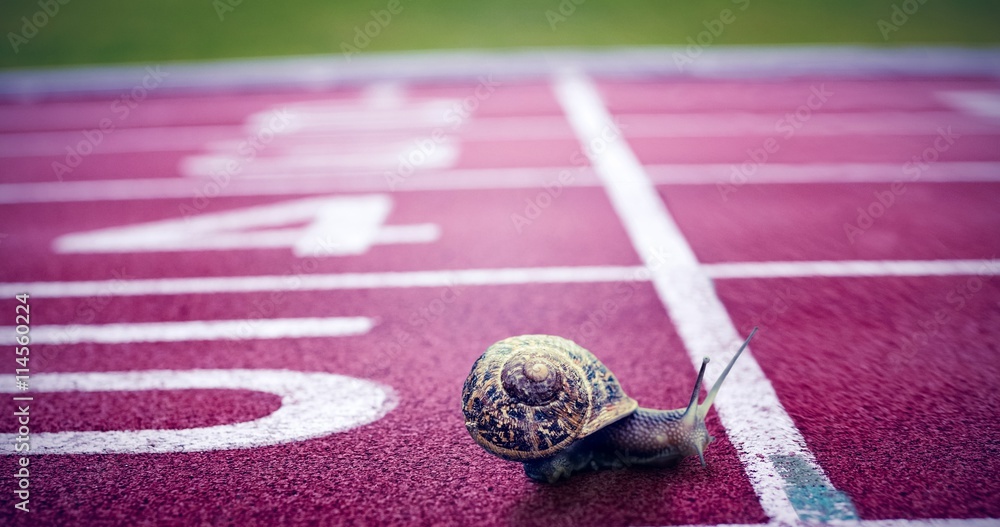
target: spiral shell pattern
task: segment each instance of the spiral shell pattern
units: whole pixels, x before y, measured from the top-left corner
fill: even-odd
[[[490,346],[473,366],[463,388],[463,408],[467,428],[475,441],[488,451],[502,458],[515,461],[528,461],[554,455],[576,441],[634,412],[639,405],[624,393],[615,376],[590,352],[569,340],[549,335],[526,335],[504,339]]]

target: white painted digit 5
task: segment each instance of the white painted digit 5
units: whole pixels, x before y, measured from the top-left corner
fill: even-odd
[[[278,394],[281,398],[281,407],[269,415],[247,422],[196,428],[164,430],[79,431],[31,433],[29,454],[62,454],[161,453],[242,449],[294,442],[346,431],[378,420],[395,407],[397,400],[392,388],[369,381],[330,373],[278,370],[232,369],[228,370],[162,370],[115,372],[52,373],[31,375],[32,392],[73,392],[207,389],[244,389]],[[12,374],[0,377],[0,393],[15,393],[22,396],[33,395],[16,389]],[[0,454],[14,454],[16,433],[0,434]],[[32,401],[16,403],[29,406],[28,414],[32,416]]]

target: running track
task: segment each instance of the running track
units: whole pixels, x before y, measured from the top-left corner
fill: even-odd
[[[2,523],[13,525],[309,525],[413,523],[448,525],[787,525],[832,521],[884,526],[1000,524],[1000,279],[1000,61],[993,51],[735,50],[710,53],[685,74],[663,70],[671,52],[514,60],[503,57],[374,58],[333,73],[295,61],[50,73],[0,77],[0,240],[3,325],[12,336],[17,293],[29,293],[31,349],[29,391],[14,387],[14,353],[4,353],[0,428]],[[718,369],[754,324],[762,331],[730,376],[709,419],[708,467],[689,459],[675,469],[588,473],[555,488],[531,484],[518,466],[487,456],[464,431],[458,395],[471,363],[490,343],[513,334],[546,333],[568,336],[595,352],[644,406],[681,407],[703,355]],[[17,408],[12,396],[30,396],[30,513],[15,510]]]

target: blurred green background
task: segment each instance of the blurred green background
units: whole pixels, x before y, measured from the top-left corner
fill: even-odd
[[[990,45],[1000,42],[1000,2],[979,0],[834,0],[722,0],[675,2],[664,0],[517,0],[490,2],[447,0],[393,0],[397,14],[379,24],[370,12],[388,10],[390,1],[310,0],[279,2],[256,0],[3,0],[0,4],[6,43],[0,55],[0,68],[124,62],[150,62],[266,56],[343,53],[344,45],[354,46],[359,53],[399,50],[447,48],[504,48],[544,46],[685,45],[727,8],[735,18],[710,43],[716,45],[814,43],[857,43],[893,46],[916,44]],[[354,39],[366,26],[376,35],[360,48]],[[879,19],[898,28],[894,31],[879,28]]]

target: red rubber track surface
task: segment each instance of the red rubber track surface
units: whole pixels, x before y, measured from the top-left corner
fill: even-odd
[[[826,276],[716,279],[715,289],[739,331],[761,326],[751,351],[833,486],[851,499],[861,520],[1000,518],[1000,359],[1000,279],[995,278],[1000,247],[1000,182],[906,180],[903,165],[932,145],[942,126],[961,135],[934,163],[1000,162],[1000,122],[960,111],[942,101],[941,91],[1000,91],[996,80],[971,78],[852,80],[817,78],[779,81],[595,80],[608,108],[624,125],[624,139],[644,165],[740,165],[771,136],[781,145],[765,164],[800,165],[804,181],[779,183],[749,179],[724,197],[725,176],[692,184],[658,184],[658,193],[701,263],[973,260],[989,273],[934,276]],[[261,339],[37,344],[31,374],[148,370],[257,369],[324,372],[374,381],[393,390],[398,405],[375,422],[315,438],[244,449],[162,453],[48,454],[31,456],[31,513],[13,510],[17,455],[0,457],[0,523],[7,525],[310,525],[416,523],[442,525],[703,525],[768,522],[736,449],[713,411],[707,427],[719,439],[707,449],[707,468],[690,458],[672,470],[627,470],[583,474],[555,487],[527,481],[520,466],[493,458],[472,442],[464,427],[459,394],[472,363],[491,343],[513,334],[544,333],[571,337],[601,358],[618,375],[627,393],[648,407],[683,407],[695,373],[673,322],[650,282],[612,279],[588,283],[499,284],[283,291],[204,291],[173,294],[40,296],[31,300],[32,326],[369,316],[375,325],[362,334]],[[505,84],[479,103],[463,127],[449,130],[458,154],[446,170],[495,170],[488,178],[504,179],[503,169],[541,168],[544,182],[556,182],[564,169],[580,179],[538,207],[543,187],[378,191],[393,203],[384,225],[436,224],[440,235],[431,242],[372,245],[361,254],[313,258],[303,275],[453,270],[642,265],[617,214],[600,183],[581,174],[580,147],[549,82]],[[58,253],[53,243],[66,234],[179,218],[192,196],[21,202],[0,204],[0,283],[287,275],[305,262],[288,247],[146,252]],[[362,106],[367,92],[348,89],[202,94],[152,93],[64,180],[69,184],[120,180],[191,180],[180,168],[186,158],[223,151],[212,143],[245,139],[250,115],[304,102]],[[250,389],[161,390],[36,393],[31,408],[32,434],[103,430],[186,429],[255,421],[282,407],[278,395]],[[41,145],[51,153],[3,157],[3,184],[56,182],[51,165],[111,111],[109,98],[84,96],[0,104],[0,143]],[[810,129],[809,121],[788,138],[770,126],[743,134],[678,133],[658,118],[753,115],[774,123],[806,102],[815,85],[835,93],[814,115],[879,124],[890,112],[924,120],[927,129],[856,135]],[[880,164],[904,182],[905,190],[861,233],[851,238],[843,228],[891,188],[891,182],[809,181],[815,163]],[[319,196],[353,196],[352,192],[230,196],[224,191],[199,212],[207,215]],[[407,104],[469,97],[475,83],[405,84]],[[129,148],[130,133],[156,133],[166,142],[183,140],[193,127],[220,127],[191,148]],[[492,119],[525,120],[524,134],[545,119],[547,137],[490,139]],[[13,433],[15,404],[6,393],[0,400],[0,432]],[[296,146],[294,138],[259,153],[261,159],[279,159]],[[13,326],[16,299],[0,299],[0,308]],[[1,363],[13,373],[13,354],[4,351]],[[532,216],[520,227],[511,215]],[[316,177],[348,177],[333,170]]]

